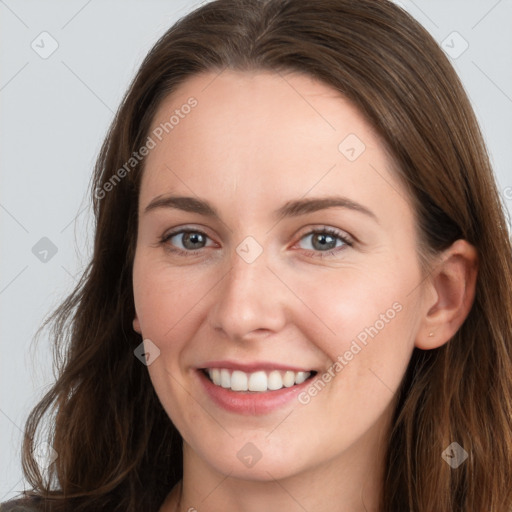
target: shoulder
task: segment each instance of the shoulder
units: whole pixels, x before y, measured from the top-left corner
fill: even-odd
[[[33,498],[22,498],[20,499],[14,499],[0,504],[0,512],[41,512],[42,509],[40,507],[37,500]]]

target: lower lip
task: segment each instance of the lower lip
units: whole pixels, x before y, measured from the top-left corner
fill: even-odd
[[[212,400],[218,405],[228,411],[248,415],[256,415],[269,413],[285,405],[290,402],[303,390],[311,384],[311,377],[302,383],[288,388],[285,387],[279,390],[263,392],[238,392],[213,384],[205,374],[200,370],[197,371],[201,383]]]

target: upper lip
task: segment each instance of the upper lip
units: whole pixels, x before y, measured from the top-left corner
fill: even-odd
[[[210,369],[214,368],[238,370],[247,373],[254,372],[260,370],[265,370],[270,371],[275,370],[301,372],[308,372],[313,371],[311,367],[296,366],[266,361],[244,363],[227,360],[210,361],[198,366],[198,369]]]

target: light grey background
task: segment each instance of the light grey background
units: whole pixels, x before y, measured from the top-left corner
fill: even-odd
[[[44,336],[32,350],[32,339],[43,319],[71,290],[91,254],[90,209],[86,193],[96,155],[121,98],[142,59],[160,35],[179,18],[200,4],[189,0],[153,1],[102,0],[42,1],[0,0],[0,100],[1,104],[0,199],[0,348],[0,501],[5,501],[24,488],[20,459],[22,429],[28,413],[52,382],[52,362],[49,342]],[[480,121],[494,165],[500,190],[508,209],[512,212],[512,0],[400,0],[400,4],[422,23],[449,54],[468,92]],[[56,254],[44,253],[46,236],[57,249]],[[56,43],[58,47],[51,56],[46,55]]]

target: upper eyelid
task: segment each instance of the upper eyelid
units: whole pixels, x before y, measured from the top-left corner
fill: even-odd
[[[208,237],[208,238],[213,239],[213,237],[209,235],[208,230],[202,227],[200,228],[187,227],[183,227],[183,228],[172,229],[165,232],[162,236],[162,238],[170,238],[170,237],[189,232],[196,233],[196,232],[201,233]]]
[[[313,234],[319,232],[331,232],[337,236],[343,236],[347,238],[356,239],[351,235],[347,231],[327,225],[314,225],[313,227],[309,226],[299,235],[296,235],[302,237],[309,234]]]

